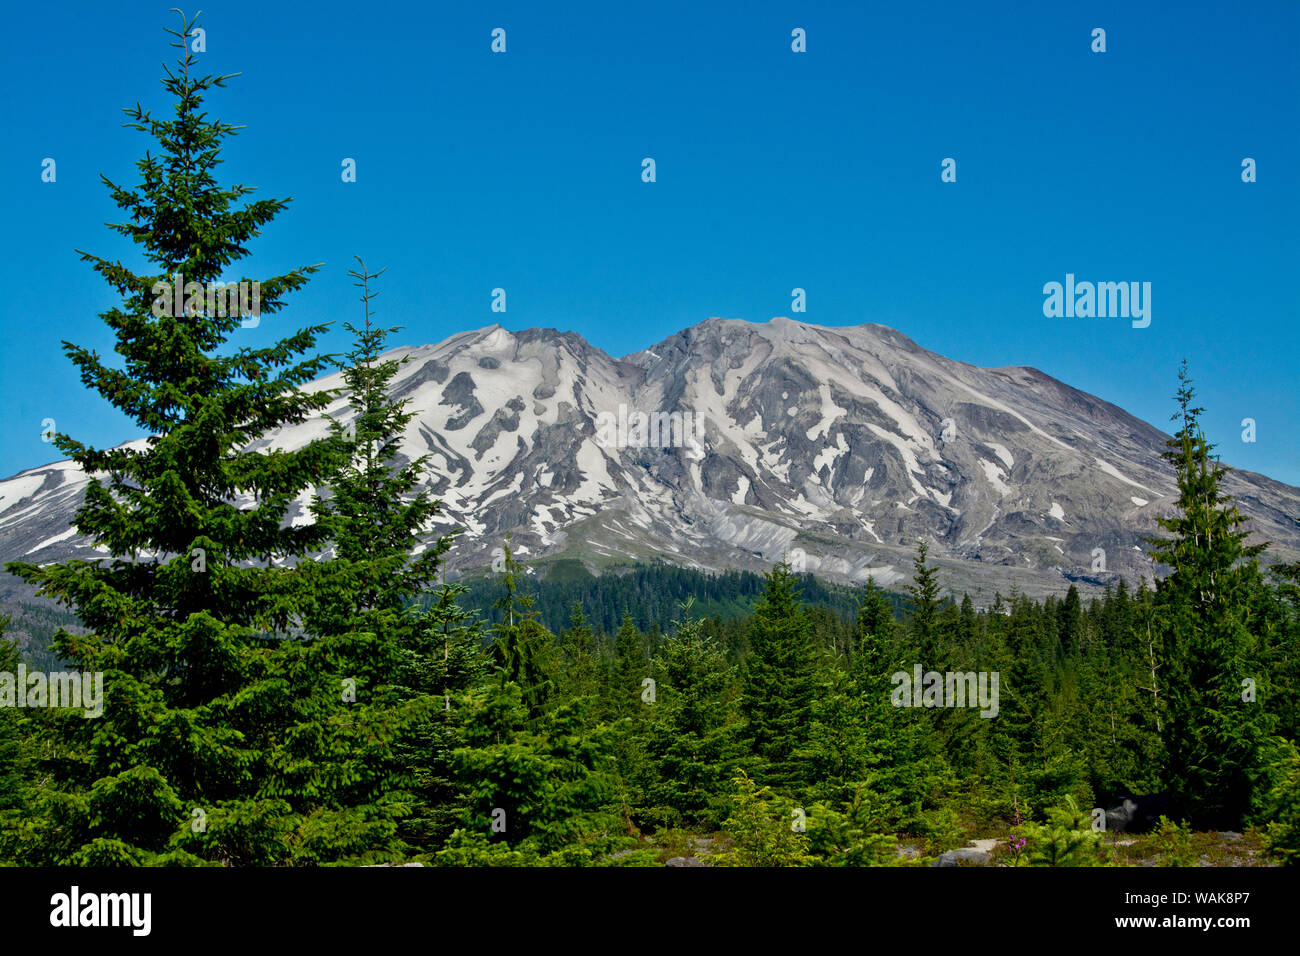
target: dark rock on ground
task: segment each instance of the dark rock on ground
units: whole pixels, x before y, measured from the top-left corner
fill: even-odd
[[[1173,801],[1169,794],[1161,793],[1148,795],[1128,795],[1120,798],[1118,803],[1106,812],[1106,829],[1110,831],[1133,833],[1145,833],[1154,829],[1162,815],[1169,816],[1173,811]]]

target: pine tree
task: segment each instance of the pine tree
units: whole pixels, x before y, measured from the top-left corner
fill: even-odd
[[[348,272],[362,291],[363,325],[344,324],[356,341],[341,367],[353,420],[347,425],[337,419],[330,419],[331,435],[338,455],[328,480],[328,497],[318,491],[311,505],[317,524],[328,533],[334,554],[329,592],[343,598],[329,609],[336,619],[316,624],[327,631],[332,623],[349,622],[364,612],[400,610],[435,580],[442,558],[460,529],[436,538],[429,546],[418,541],[438,514],[441,504],[425,489],[416,490],[423,480],[429,454],[400,465],[401,443],[406,427],[415,416],[406,400],[394,401],[388,393],[393,378],[409,358],[380,360],[387,338],[399,327],[385,328],[373,324],[371,281],[386,271],[370,274],[358,256],[359,269]]]
[[[650,803],[660,808],[659,816],[674,824],[719,822],[716,807],[729,779],[728,764],[731,737],[730,708],[727,699],[729,668],[716,642],[702,634],[699,622],[691,619],[691,601],[684,602],[676,633],[664,643],[656,669],[662,676],[650,714],[646,749],[649,765],[647,796]]]
[[[796,751],[808,743],[811,726],[817,655],[795,577],[783,561],[765,576],[766,590],[755,606],[750,625],[750,655],[746,662],[742,684],[741,710],[746,720],[744,734],[773,785],[796,785],[807,779],[808,769],[796,759]]]
[[[0,708],[0,831],[6,831],[16,822],[10,815],[21,805],[23,784],[21,744],[22,727],[20,723],[23,712],[5,706]],[[5,638],[10,622],[10,617],[0,615],[0,675],[15,675],[21,656],[16,642]],[[5,852],[5,838],[0,836],[0,862],[9,859]]]
[[[86,386],[100,393],[149,435],[144,442],[102,451],[60,433],[55,443],[92,478],[74,525],[111,554],[110,560],[8,566],[43,594],[75,609],[91,633],[81,638],[61,631],[54,649],[84,672],[103,671],[107,698],[103,719],[62,727],[70,755],[43,799],[43,817],[72,800],[79,807],[48,843],[48,862],[144,861],[167,849],[168,837],[189,820],[189,809],[256,797],[277,770],[268,763],[267,711],[276,707],[263,684],[268,661],[307,614],[313,599],[293,570],[274,566],[321,545],[325,530],[283,521],[288,504],[325,475],[331,452],[327,442],[315,441],[295,450],[250,451],[248,445],[279,426],[299,424],[329,403],[332,394],[301,390],[327,367],[325,358],[298,359],[325,329],[312,325],[266,348],[226,347],[242,316],[218,307],[210,286],[246,254],[246,245],[287,205],[283,200],[261,200],[238,206],[251,187],[221,188],[214,177],[223,141],[237,128],[208,117],[203,108],[204,95],[229,77],[193,76],[195,57],[186,49],[192,21],[172,33],[184,54],[162,83],[175,102],[172,119],[155,119],[139,105],[126,111],[130,127],[155,138],[161,149],[136,163],[143,181],[131,189],[101,177],[129,221],[110,227],[139,246],[154,271],[137,274],[121,262],[81,253],[122,298],[101,316],[114,334],[124,367],[107,366],[93,350],[64,342]],[[317,268],[310,265],[260,282],[259,317],[274,316]],[[176,311],[170,284],[182,282],[184,307]],[[265,810],[289,818],[281,803],[268,800]],[[114,813],[92,812],[117,800]]]
[[[1220,487],[1226,471],[1211,455],[1212,448],[1198,423],[1202,409],[1194,406],[1195,392],[1184,361],[1179,373],[1178,410],[1172,418],[1181,425],[1163,455],[1176,469],[1179,495],[1175,514],[1159,516],[1158,525],[1171,536],[1151,539],[1153,558],[1171,571],[1157,586],[1156,599],[1166,658],[1165,697],[1169,705],[1165,734],[1167,757],[1166,775],[1183,815],[1198,825],[1222,827],[1237,826],[1249,809],[1259,762],[1273,720],[1258,696],[1254,702],[1243,701],[1243,680],[1265,680],[1257,655],[1250,600],[1259,578],[1257,558],[1266,546],[1247,544],[1246,519]]]
[[[896,624],[889,601],[882,590],[875,585],[874,578],[869,578],[863,591],[855,624],[853,669],[860,681],[869,680],[877,690],[888,686],[888,678],[902,663],[896,640]]]
[[[508,544],[504,546],[503,595],[495,606],[503,614],[503,619],[495,628],[496,638],[493,650],[502,686],[511,682],[521,689],[525,706],[534,720],[541,715],[555,688],[548,664],[553,637],[540,621],[529,596],[521,596],[517,589],[517,578],[523,569],[514,560]]]
[[[472,613],[463,609],[460,602],[467,589],[462,584],[443,583],[438,586],[425,609],[410,612],[410,638],[404,648],[404,664],[399,679],[404,699],[432,698],[434,707],[424,710],[425,719],[412,723],[398,747],[402,764],[410,770],[415,800],[411,815],[402,822],[402,833],[407,842],[428,851],[438,848],[462,820],[468,807],[469,793],[464,781],[458,777],[454,752],[463,745],[460,712],[488,672],[489,660],[483,649],[481,624]]]
[[[922,539],[918,544],[917,553],[914,559],[914,580],[904,588],[912,599],[909,626],[914,648],[919,658],[927,669],[943,670],[946,664],[946,655],[942,654],[939,645],[939,615],[940,593],[937,567],[928,566],[928,545]]]

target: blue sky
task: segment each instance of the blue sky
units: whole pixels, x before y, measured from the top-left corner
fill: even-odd
[[[1296,390],[1300,187],[1300,71],[1294,51],[1300,4],[1034,3],[656,3],[207,3],[205,69],[242,74],[207,101],[212,114],[245,127],[225,151],[224,177],[294,201],[254,247],[249,275],[323,261],[326,267],[284,312],[238,334],[240,344],[263,344],[301,324],[357,319],[351,256],[389,270],[381,281],[380,320],[406,327],[397,342],[418,345],[489,324],[574,330],[615,356],[630,353],[713,315],[759,321],[791,313],[791,289],[807,290],[807,312],[792,317],[820,325],[889,324],[942,355],[984,366],[1031,365],[1167,429],[1179,359],[1189,358],[1210,435],[1226,462],[1300,485],[1300,390]],[[4,143],[0,156],[0,278],[10,290],[0,306],[0,475],[58,457],[40,438],[43,421],[101,446],[137,436],[130,423],[82,386],[58,343],[64,339],[111,354],[112,340],[96,314],[113,304],[111,292],[76,255],[75,248],[142,261],[102,223],[120,218],[97,176],[132,184],[148,137],[120,127],[124,105],[168,106],[159,79],[174,16],[163,3],[12,6],[0,42]],[[1044,318],[1042,286],[1070,274],[1091,281],[1150,281],[1153,322],[1143,330],[1122,319]],[[957,159],[957,183],[940,183],[943,158]],[[341,182],[342,158],[357,159],[357,183]],[[1242,158],[1257,160],[1258,182],[1241,182]],[[507,313],[490,311],[493,288],[507,289]],[[57,182],[40,182],[43,158],[57,160]],[[506,29],[507,53],[490,52],[494,27]],[[641,182],[642,158],[655,158],[657,182]],[[807,53],[791,52],[793,28],[806,30]],[[1106,29],[1106,53],[1091,52],[1093,28]],[[1257,421],[1257,442],[1241,441],[1244,417]],[[341,329],[322,344],[330,352],[347,345]]]

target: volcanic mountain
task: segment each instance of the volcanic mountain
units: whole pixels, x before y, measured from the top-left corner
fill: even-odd
[[[407,359],[391,388],[416,413],[403,438],[404,455],[432,455],[427,485],[442,500],[446,522],[465,528],[448,557],[453,570],[486,567],[506,540],[521,561],[539,566],[561,555],[599,566],[657,559],[702,569],[765,568],[782,559],[831,580],[895,585],[910,576],[917,540],[927,540],[948,589],[985,605],[1014,586],[1031,595],[1064,591],[1073,581],[1086,593],[1123,576],[1133,583],[1153,570],[1143,537],[1156,532],[1155,515],[1172,510],[1175,488],[1173,470],[1160,457],[1167,435],[1115,406],[1027,367],[986,369],[941,357],[885,326],[821,327],[781,318],[762,323],[712,318],[641,352],[615,359],[575,334],[535,329],[512,333],[496,325],[388,355]],[[103,554],[68,526],[88,479],[66,460],[26,471],[0,484],[0,559],[44,562]],[[1224,483],[1274,558],[1300,558],[1300,489],[1234,469]],[[253,447],[296,447],[327,432],[323,418],[268,435]],[[289,521],[310,521],[306,494],[292,508]],[[7,574],[0,595],[18,596],[23,586]],[[342,398],[327,413],[346,420],[350,411]],[[339,388],[337,373],[310,387]]]

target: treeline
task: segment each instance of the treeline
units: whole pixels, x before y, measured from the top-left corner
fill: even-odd
[[[615,629],[571,605],[564,626],[548,627],[507,548],[493,585],[493,620],[469,612],[463,584],[437,584],[453,535],[422,543],[441,506],[427,493],[428,458],[402,463],[399,444],[414,414],[387,393],[400,363],[380,359],[389,332],[373,322],[373,273],[357,268],[364,318],[342,359],[343,394],[307,389],[333,361],[308,355],[324,327],[311,326],[262,349],[231,345],[240,317],[207,314],[197,293],[180,315],[153,312],[154,288],[178,272],[198,283],[215,282],[285,205],[215,183],[221,142],[235,131],[204,110],[204,96],[224,78],[193,76],[194,57],[180,41],[183,57],[163,82],[176,104],[166,120],[128,109],[131,125],[158,141],[135,187],[109,186],[150,272],[84,254],[122,300],[104,313],[123,367],[105,365],[95,350],[64,344],[83,381],[152,436],[142,447],[98,450],[60,433],[55,444],[93,477],[74,525],[109,553],[109,559],[6,567],[76,614],[85,632],[58,631],[50,650],[82,675],[103,675],[102,713],[52,704],[53,684],[16,684],[17,645],[0,641],[0,809],[0,861],[28,865],[336,865],[417,860],[443,865],[652,865],[673,833],[720,831],[714,865],[899,864],[898,836],[918,841],[926,854],[962,843],[973,828],[993,823],[1013,833],[1012,863],[1093,864],[1105,859],[1088,810],[1118,792],[1167,791],[1174,816],[1200,828],[1259,826],[1276,858],[1292,863],[1300,849],[1300,757],[1295,742],[1300,566],[1263,572],[1202,433],[1185,369],[1181,377],[1177,431],[1168,451],[1181,495],[1150,553],[1169,572],[1150,592],[1117,590],[1084,607],[1076,593],[1039,603],[1012,594],[985,615],[945,597],[921,543],[901,623],[888,596],[870,584],[858,594],[852,619],[807,604],[789,567],[775,567],[748,615],[700,617],[688,597],[667,630],[641,629],[630,606]],[[340,396],[351,414],[299,448],[249,450],[261,436],[320,416]],[[275,316],[315,268],[261,279],[261,310]],[[285,521],[288,505],[312,488],[310,523]]]
[[[58,670],[62,664],[50,649],[54,638],[60,629],[76,631],[82,628],[76,616],[61,608],[24,602],[13,602],[3,609],[7,623],[5,632],[9,639],[17,643],[22,659],[31,667],[45,671]]]
[[[691,598],[697,616],[729,621],[748,616],[766,586],[762,575],[749,571],[726,571],[715,574],[660,563],[610,567],[595,576],[578,560],[563,559],[543,564],[539,573],[520,576],[518,586],[520,593],[529,597],[543,624],[556,633],[566,625],[575,604],[581,604],[586,621],[599,632],[613,635],[626,617],[656,642],[677,617],[681,603]],[[859,598],[854,588],[826,583],[807,573],[798,576],[805,604],[824,609],[846,623],[856,616]],[[465,606],[483,610],[485,617],[495,622],[494,606],[499,585],[492,575],[477,574],[461,579],[466,588]],[[901,615],[907,603],[902,595],[890,593],[886,596],[896,615]],[[433,599],[426,596],[421,600],[426,607]]]
[[[566,628],[576,604],[599,638],[608,641],[627,618],[645,635],[651,649],[657,649],[679,615],[682,602],[691,599],[696,617],[717,619],[707,625],[730,636],[725,645],[737,648],[748,617],[765,587],[764,576],[748,571],[730,571],[714,574],[659,563],[612,567],[595,576],[578,560],[562,559],[543,565],[541,574],[520,575],[517,584],[520,594],[529,597],[542,623],[555,634]],[[58,670],[62,665],[50,648],[59,629],[75,631],[83,627],[75,615],[56,607],[24,603],[10,605],[8,636],[16,641],[27,665],[40,670]],[[804,601],[832,646],[843,646],[858,610],[859,595],[856,588],[824,582],[805,572],[797,577]],[[494,606],[499,598],[500,581],[495,576],[478,573],[458,579],[466,589],[460,603],[487,624],[499,623],[503,612]],[[896,617],[902,618],[908,605],[905,596],[890,591],[884,595]],[[411,604],[427,610],[439,598],[435,591],[419,595]],[[489,643],[492,635],[485,629],[482,640]]]

